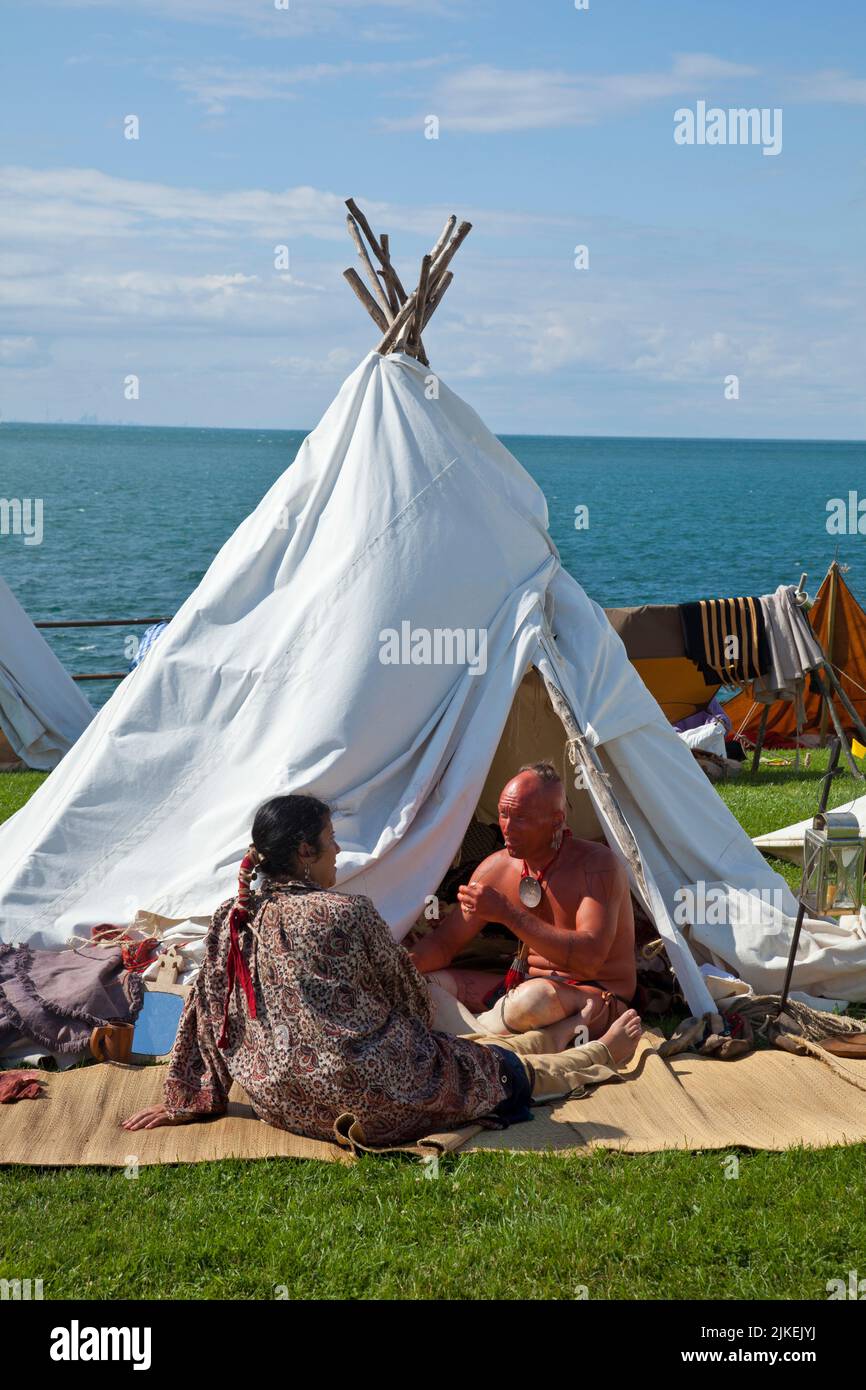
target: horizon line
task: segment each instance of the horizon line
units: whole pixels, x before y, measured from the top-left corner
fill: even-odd
[[[866,437],[842,436],[833,437],[788,435],[784,436],[764,435],[752,436],[641,434],[611,434],[592,432],[580,434],[542,433],[510,430],[502,432],[490,429],[497,438],[556,439],[656,440],[672,442],[789,443],[809,443],[822,444],[837,443],[866,444]],[[260,432],[310,435],[317,426],[307,427],[272,426],[224,426],[213,425],[145,423],[130,421],[85,421],[59,420],[49,421],[2,419],[0,426],[31,426],[42,428],[125,429],[143,430],[150,429],[253,433]]]

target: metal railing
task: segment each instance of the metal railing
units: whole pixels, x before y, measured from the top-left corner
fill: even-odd
[[[54,620],[38,620],[33,625],[40,629],[78,628],[143,625],[147,626],[163,622],[169,622],[172,618],[163,616],[121,619]],[[72,679],[76,681],[120,680],[130,673],[126,670],[118,672],[84,673],[72,674]]]

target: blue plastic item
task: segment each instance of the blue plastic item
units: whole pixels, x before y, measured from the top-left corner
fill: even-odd
[[[173,1048],[185,1000],[180,995],[146,990],[143,1005],[135,1024],[132,1046],[132,1052],[139,1055],[161,1057],[166,1056]]]

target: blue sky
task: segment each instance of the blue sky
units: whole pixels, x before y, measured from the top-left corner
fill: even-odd
[[[856,0],[757,4],[752,0],[593,0],[581,11],[571,1],[291,0],[287,11],[268,0],[8,0],[0,5],[0,413],[5,419],[135,421],[140,423],[302,428],[313,425],[377,333],[340,276],[356,259],[345,232],[342,199],[353,194],[390,241],[404,281],[415,281],[419,259],[452,211],[475,224],[455,263],[456,280],[425,338],[433,365],[499,432],[865,438],[866,16]],[[754,145],[676,145],[675,110],[707,106],[782,109],[782,149],[773,157]],[[125,401],[122,381],[131,372],[140,378],[140,399]],[[274,270],[274,245],[290,247],[290,272]],[[574,268],[574,246],[589,246],[589,269]],[[424,118],[439,117],[439,140],[424,139]],[[124,139],[124,117],[140,120],[140,139]],[[724,398],[727,376],[739,377],[739,400]]]

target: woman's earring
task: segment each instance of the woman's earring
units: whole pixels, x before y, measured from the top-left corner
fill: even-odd
[[[563,836],[562,828],[558,828],[554,833],[551,843],[551,848],[555,851],[561,847]]]

